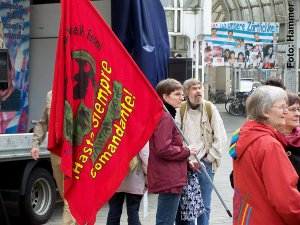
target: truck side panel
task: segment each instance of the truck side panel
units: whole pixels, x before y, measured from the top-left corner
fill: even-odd
[[[38,120],[42,112],[47,93],[52,87],[53,74],[55,61],[55,56],[57,39],[60,19],[60,4],[44,4],[40,5],[34,5],[32,6],[30,26],[30,53],[29,90],[29,119],[28,130],[35,125],[31,124],[32,120]],[[110,0],[104,0],[100,1],[93,1],[93,3],[110,26],[111,22],[111,14]]]

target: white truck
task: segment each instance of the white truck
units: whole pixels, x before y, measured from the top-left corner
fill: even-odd
[[[40,158],[37,162],[31,158],[30,154],[32,134],[28,133],[18,133],[16,134],[0,134],[0,224],[11,223],[31,225],[32,224],[43,224],[49,219],[54,209],[58,194],[53,176],[47,148],[47,140],[45,140],[41,146]],[[60,3],[54,3],[52,4],[39,4],[30,6],[30,35],[29,44],[30,54],[29,75],[28,112],[28,130],[34,126],[34,122],[40,118],[45,102],[47,92],[51,89],[54,69],[56,46],[60,17]],[[93,3],[109,24],[111,23],[110,4],[110,0],[93,1]]]

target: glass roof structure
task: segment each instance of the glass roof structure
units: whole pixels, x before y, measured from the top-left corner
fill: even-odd
[[[286,21],[288,9],[287,10],[288,0],[212,0],[212,18],[213,22],[238,21],[268,22],[284,22]]]

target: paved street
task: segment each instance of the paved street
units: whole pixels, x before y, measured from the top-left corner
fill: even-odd
[[[223,200],[230,211],[232,212],[232,202],[233,190],[230,185],[229,179],[229,175],[232,169],[232,164],[228,152],[224,152],[223,156],[221,160],[221,165],[216,174],[214,182],[217,189]],[[210,225],[231,225],[231,219],[228,215],[221,202],[213,190],[212,203],[212,210],[211,214]],[[228,137],[228,143],[230,140],[232,132],[239,128],[244,121],[245,121],[245,117],[240,117],[232,116],[225,112],[224,104],[218,104],[217,106],[224,121],[224,122]],[[149,201],[149,205],[148,209],[149,213],[147,217],[144,217],[143,210],[144,212],[144,207],[143,202],[140,209],[140,213],[141,223],[144,225],[155,225],[155,218],[157,199],[157,195],[149,194],[148,197]],[[50,220],[45,224],[50,225],[60,225],[60,221],[62,216],[62,203],[58,203],[54,213]],[[97,215],[97,220],[96,225],[102,225],[106,224],[106,219],[108,210],[108,206],[106,204],[99,212]],[[121,225],[126,225],[127,223],[126,211],[125,207],[123,212]]]

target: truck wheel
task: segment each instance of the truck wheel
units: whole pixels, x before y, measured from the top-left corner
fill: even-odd
[[[25,217],[27,224],[34,225],[38,225],[46,223],[51,216],[53,212],[55,206],[56,196],[56,187],[52,176],[49,171],[43,168],[35,168],[30,175],[28,181],[26,185],[25,194],[21,199],[21,205],[22,217]]]

